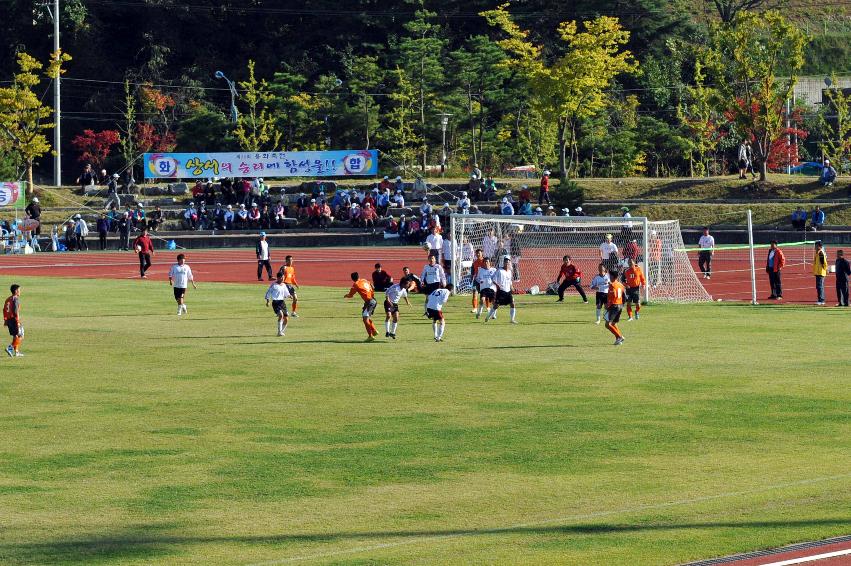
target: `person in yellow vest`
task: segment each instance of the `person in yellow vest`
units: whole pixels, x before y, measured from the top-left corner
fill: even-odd
[[[824,305],[825,303],[824,280],[827,274],[828,265],[825,252],[824,252],[822,243],[820,240],[815,242],[815,251],[812,268],[812,272],[815,277],[816,282],[817,300],[816,305]]]

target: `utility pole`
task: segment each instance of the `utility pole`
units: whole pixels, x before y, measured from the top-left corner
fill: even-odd
[[[54,111],[55,115],[54,122],[54,149],[55,153],[54,160],[54,186],[61,186],[61,98],[60,94],[61,84],[61,75],[58,73],[54,80]],[[59,6],[59,0],[53,0],[53,7],[52,16],[54,27],[53,40],[54,38],[54,52],[58,53],[60,46],[60,38],[59,23],[60,19]]]

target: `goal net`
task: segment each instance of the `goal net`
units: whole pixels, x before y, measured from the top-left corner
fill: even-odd
[[[711,298],[696,275],[684,246],[678,220],[651,222],[643,218],[470,215],[452,214],[450,229],[453,239],[452,278],[456,294],[472,293],[471,271],[475,250],[479,249],[496,264],[505,256],[511,259],[516,288],[530,292],[547,293],[558,275],[563,256],[568,255],[582,272],[582,285],[587,289],[601,262],[611,269],[623,270],[626,260],[632,257],[642,267],[648,280],[645,299],[654,301],[681,302],[711,301]],[[613,243],[617,246],[617,255],[603,260],[601,246],[611,234]]]

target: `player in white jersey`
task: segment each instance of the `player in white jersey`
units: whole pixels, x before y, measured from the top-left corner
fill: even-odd
[[[492,278],[492,283],[496,290],[495,299],[492,303],[491,309],[486,317],[485,322],[493,318],[499,306],[510,305],[510,322],[516,325],[516,309],[512,291],[512,267],[511,258],[506,256],[502,261],[502,268],[497,270]]]
[[[443,268],[438,262],[438,258],[431,254],[428,259],[428,263],[424,268],[421,277],[421,281],[423,286],[422,291],[427,297],[435,290],[445,286],[447,282],[445,272]]]
[[[393,284],[386,290],[385,295],[384,307],[385,313],[385,327],[386,331],[385,336],[396,340],[396,333],[399,317],[399,300],[404,299],[405,303],[410,307],[411,305],[408,299],[408,291],[410,287],[416,288],[416,284],[412,281],[408,281],[407,286],[403,286],[401,282]]]
[[[477,307],[476,314],[476,318],[479,319],[486,303],[490,305],[495,304],[496,290],[492,280],[497,270],[491,264],[491,259],[485,256],[483,265],[477,269],[475,281],[477,285],[481,299]]]
[[[610,281],[607,269],[605,263],[600,263],[598,269],[598,274],[592,279],[590,287],[592,290],[596,291],[595,299],[596,307],[596,324],[600,324],[602,310],[606,305]]]
[[[168,276],[169,284],[173,287],[174,297],[178,304],[177,315],[180,316],[187,313],[187,307],[185,303],[185,296],[188,285],[190,281],[194,289],[197,289],[191,269],[185,262],[185,255],[180,253],[177,257],[177,263],[171,266]]]
[[[427,315],[433,322],[434,341],[438,342],[442,341],[445,328],[445,321],[442,310],[443,306],[448,302],[453,286],[450,284],[443,288],[437,289],[428,295],[427,302]]]
[[[286,305],[285,299],[292,298],[287,285],[284,281],[284,273],[279,271],[275,280],[269,287],[265,295],[266,306],[270,307],[270,301],[274,312],[278,320],[278,336],[285,336],[285,332],[288,321],[289,314]]]

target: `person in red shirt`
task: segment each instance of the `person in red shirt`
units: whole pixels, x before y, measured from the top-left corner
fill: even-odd
[[[14,283],[10,288],[11,296],[6,299],[3,308],[3,316],[4,324],[7,328],[12,338],[11,344],[6,349],[7,354],[11,357],[22,357],[23,355],[19,350],[23,337],[23,329],[20,319],[20,286]]]
[[[549,191],[549,183],[550,171],[546,170],[543,173],[540,184],[539,197],[539,205],[542,205],[545,201],[548,205],[550,204]]]
[[[368,334],[366,342],[373,342],[378,332],[371,318],[377,305],[374,295],[374,290],[371,283],[365,279],[360,278],[358,272],[352,272],[351,277],[353,284],[348,294],[344,298],[351,298],[357,293],[364,302],[362,313],[363,324]]]
[[[133,246],[139,257],[140,267],[140,275],[142,279],[146,278],[146,272],[151,266],[151,256],[154,252],[154,249],[152,241],[148,235],[148,230],[146,228],[142,230],[142,234],[135,239]]]
[[[472,264],[471,271],[471,280],[473,281],[472,304],[472,308],[471,313],[477,313],[478,305],[480,298],[480,292],[476,278],[479,269],[485,265],[485,261],[484,254],[482,249],[475,249],[475,258]],[[489,310],[489,301],[486,299],[481,299],[486,303],[486,306]]]
[[[570,255],[565,255],[559,273],[556,280],[557,285],[563,276],[564,280],[558,287],[558,298],[557,302],[563,302],[566,289],[571,286],[575,288],[580,295],[584,303],[588,303],[587,297],[581,285],[581,280],[582,272],[578,267],[572,264]]]
[[[634,259],[630,258],[628,261],[628,268],[624,273],[624,278],[626,290],[626,305],[628,317],[628,321],[633,321],[632,305],[635,304],[635,313],[634,318],[639,320],[639,312],[641,308],[641,287],[648,283],[641,267],[637,265]]]
[[[624,342],[624,338],[617,325],[620,319],[625,295],[625,287],[619,280],[619,275],[617,271],[610,271],[609,276],[611,281],[607,296],[607,311],[605,317],[606,322],[605,326],[616,338],[614,345],[618,346]]]
[[[374,233],[377,219],[377,214],[374,208],[369,202],[364,204],[362,215],[362,219],[365,231],[366,230],[372,229]]]

